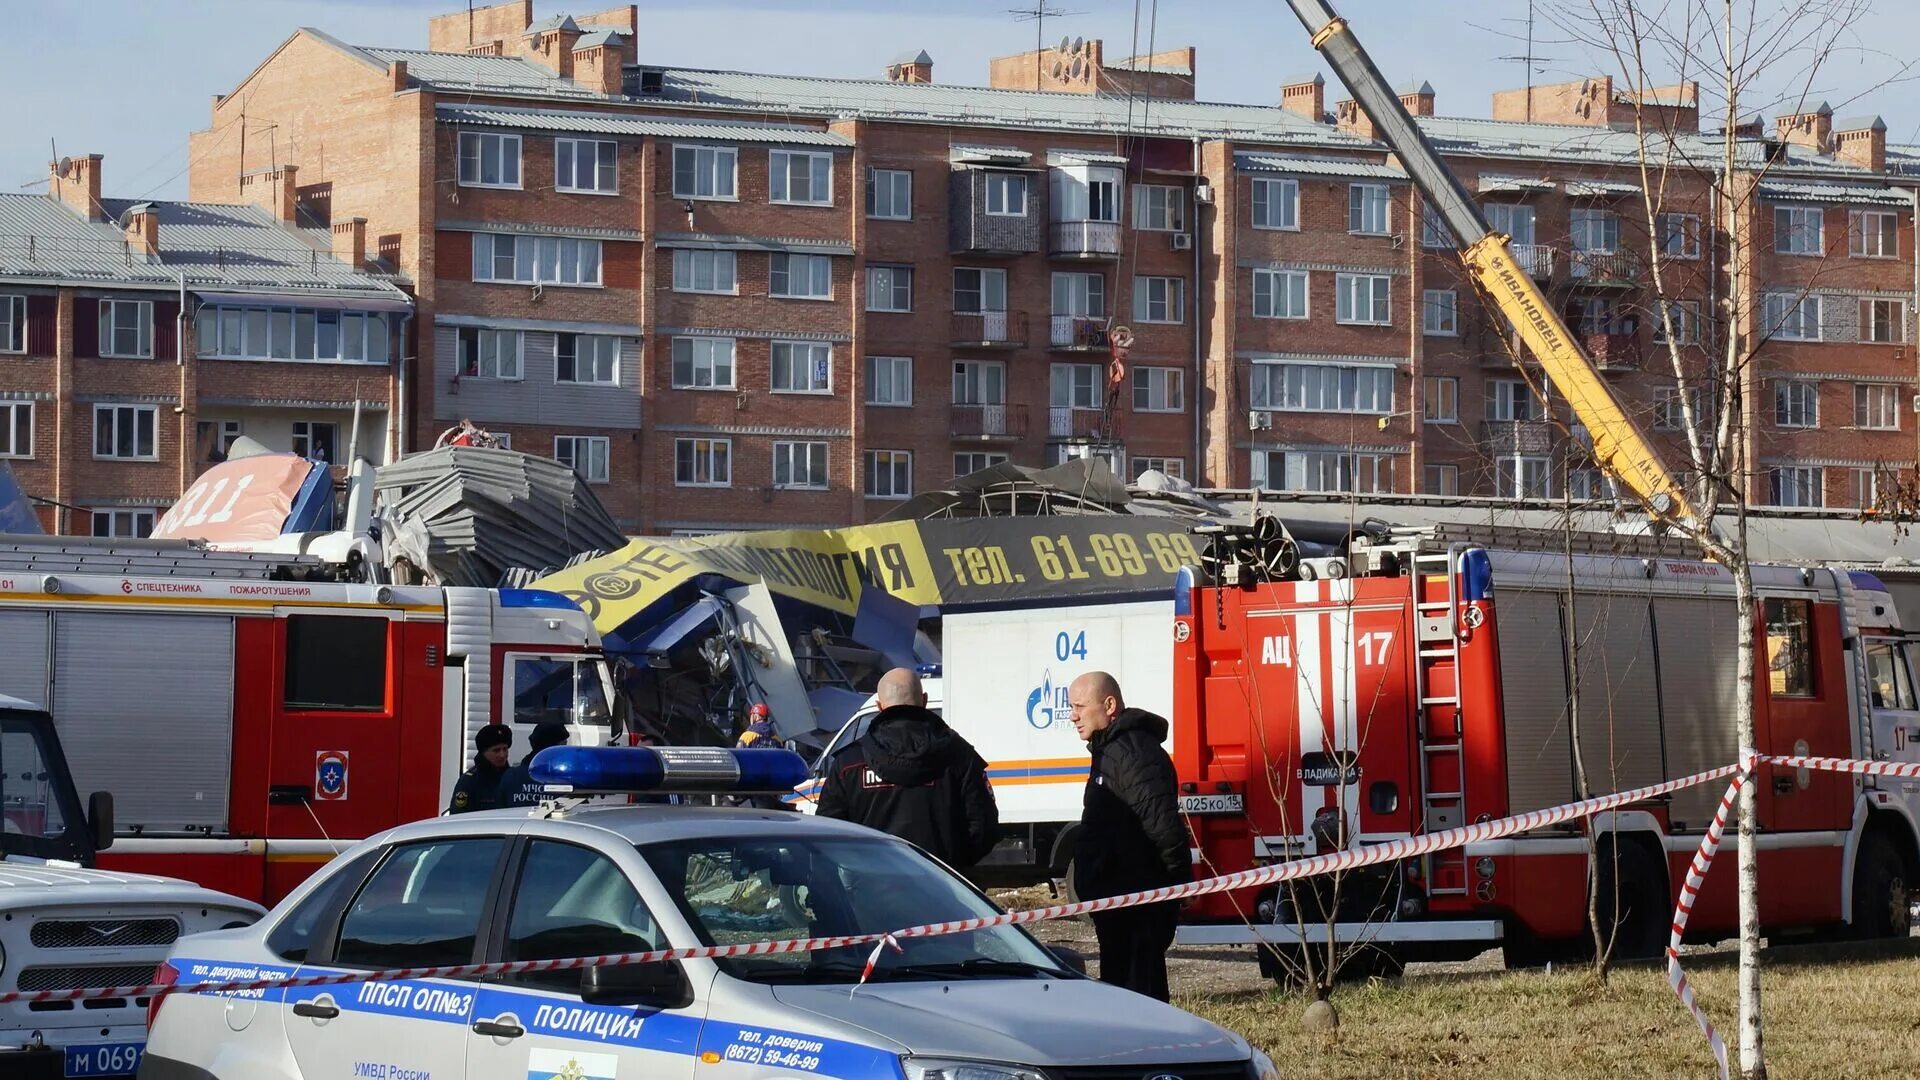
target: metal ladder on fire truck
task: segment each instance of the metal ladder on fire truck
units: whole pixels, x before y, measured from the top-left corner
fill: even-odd
[[[311,555],[213,550],[196,541],[117,539],[27,534],[0,534],[0,574],[93,574],[130,577],[185,577],[274,580],[330,580],[330,572],[325,562]]]

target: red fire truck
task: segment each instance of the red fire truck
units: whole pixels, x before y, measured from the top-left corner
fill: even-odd
[[[180,542],[138,542],[14,536],[0,540],[0,691],[50,711],[80,786],[116,796],[117,837],[100,866],[180,877],[270,906],[338,850],[381,829],[441,812],[472,752],[472,734],[489,721],[517,724],[518,746],[537,721],[570,723],[577,745],[607,741],[613,696],[599,637],[586,615],[567,599],[545,591],[408,587],[297,579],[326,569],[296,557],[213,551]]]
[[[1762,647],[1753,672],[1738,672],[1732,575],[1649,537],[1586,536],[1586,554],[1565,554],[1560,534],[1478,539],[1444,528],[1363,530],[1330,559],[1273,558],[1273,527],[1220,530],[1201,570],[1183,570],[1176,597],[1173,745],[1199,873],[1216,875],[1577,801],[1576,758],[1596,796],[1735,763],[1734,680],[1754,680],[1758,749],[1766,753],[1920,760],[1920,726],[1910,662],[1920,643],[1901,634],[1891,600],[1871,574],[1815,566],[1755,568]],[[1665,944],[1675,892],[1725,786],[1716,782],[1589,820],[1348,875],[1335,890],[1327,880],[1205,897],[1188,911],[1182,942],[1257,944],[1271,975],[1287,950],[1325,941],[1371,942],[1398,960],[1453,958],[1504,945],[1510,963],[1529,963],[1586,937],[1589,874],[1602,875],[1602,919],[1617,929],[1616,955],[1656,955]],[[1920,878],[1920,784],[1763,767],[1758,777],[1762,919],[1771,932],[1848,925],[1858,935],[1905,936],[1910,923],[1908,886]],[[1710,876],[1688,929],[1690,938],[1713,939],[1735,931],[1735,876],[1729,867]]]

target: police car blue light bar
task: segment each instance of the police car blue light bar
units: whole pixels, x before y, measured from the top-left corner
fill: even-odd
[[[703,794],[786,793],[810,778],[808,766],[800,755],[784,748],[730,749],[711,747],[592,747],[558,746],[541,750],[530,763],[529,777],[552,793],[571,795],[655,793]]]

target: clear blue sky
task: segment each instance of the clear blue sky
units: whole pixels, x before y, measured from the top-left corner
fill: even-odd
[[[0,97],[9,107],[0,150],[0,190],[41,189],[53,139],[61,154],[103,153],[109,195],[184,198],[188,132],[207,124],[210,96],[230,88],[298,26],[315,26],[356,44],[424,48],[427,16],[461,7],[461,0],[45,0],[7,5],[8,32],[0,38]],[[938,82],[983,84],[989,57],[1031,49],[1035,29],[1006,12],[1032,0],[642,0],[639,54],[647,62],[853,77],[875,77],[894,53],[924,48],[934,55]],[[1339,6],[1390,79],[1423,78],[1435,85],[1442,114],[1485,116],[1491,91],[1522,85],[1526,0],[1339,0]],[[1281,77],[1323,68],[1282,0],[1140,0],[1139,49],[1146,52],[1154,7],[1153,43],[1161,49],[1190,44],[1198,47],[1199,95],[1208,100],[1276,102]],[[1844,41],[1847,51],[1821,72],[1811,96],[1831,100],[1840,114],[1880,112],[1894,141],[1920,141],[1920,110],[1914,77],[1875,89],[1920,52],[1920,5],[1910,0],[1878,0],[1877,8]],[[1108,56],[1127,56],[1134,35],[1134,0],[1054,0],[1053,7],[1075,13],[1046,23],[1048,41],[1066,34],[1105,39]],[[1536,21],[1536,81],[1559,82],[1603,69],[1589,50],[1571,43],[1541,14]],[[536,14],[611,8],[611,0],[536,2]],[[1586,7],[1586,0],[1536,0],[1537,9]],[[1878,51],[1875,42],[1898,42],[1899,57]],[[1329,73],[1329,102],[1341,94]]]

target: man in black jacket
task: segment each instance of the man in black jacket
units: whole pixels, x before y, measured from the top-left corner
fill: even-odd
[[[1077,898],[1091,900],[1191,881],[1192,867],[1188,832],[1178,813],[1175,770],[1162,745],[1169,732],[1168,720],[1144,710],[1125,707],[1117,681],[1107,672],[1089,672],[1072,681],[1068,699],[1076,732],[1089,743],[1091,762],[1080,827],[1076,832],[1072,870]],[[1093,913],[1102,980],[1166,1002],[1169,996],[1165,954],[1172,942],[1178,915],[1178,902],[1166,902]]]
[[[500,784],[498,804],[503,807],[539,806],[544,794],[544,785],[533,782],[530,775],[530,764],[540,751],[549,747],[566,744],[570,736],[565,725],[556,721],[545,721],[536,725],[529,737],[529,750],[519,763],[506,770]]]
[[[450,814],[496,809],[500,806],[500,783],[507,769],[513,732],[505,725],[495,723],[483,726],[475,734],[476,753],[472,765],[457,781],[448,810]]]
[[[971,745],[926,707],[927,698],[914,671],[898,667],[881,677],[876,696],[882,708],[859,741],[835,754],[828,765],[817,814],[860,823],[909,841],[961,872],[988,854],[997,839],[998,809],[985,776],[985,763]]]

